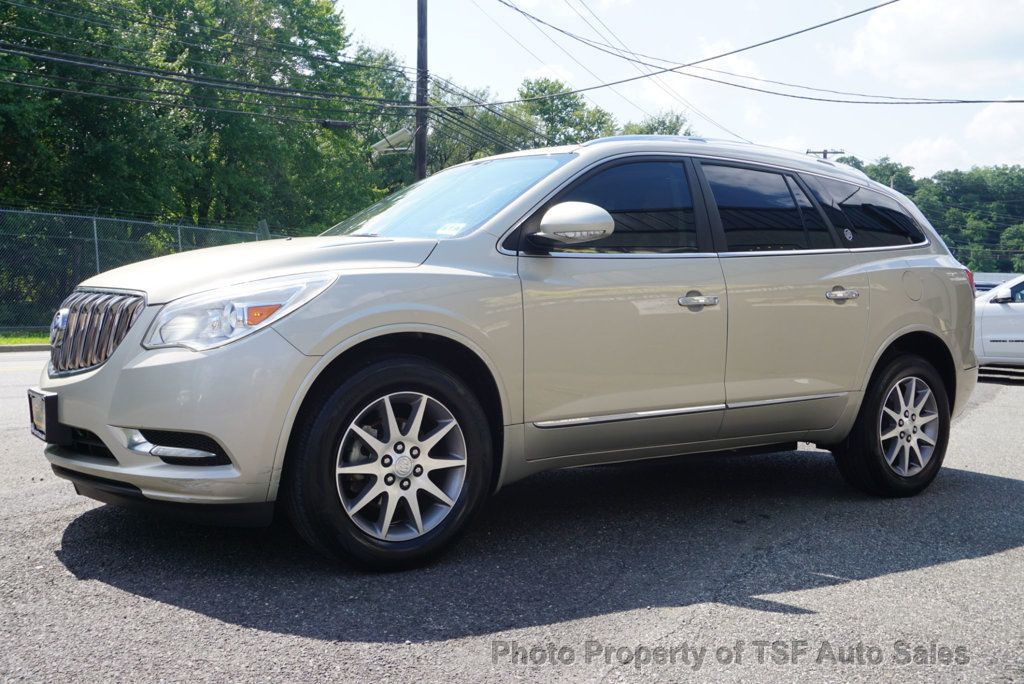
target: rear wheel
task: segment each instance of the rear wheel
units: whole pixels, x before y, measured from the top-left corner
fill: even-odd
[[[946,389],[938,373],[930,363],[917,355],[903,354],[890,359],[876,374],[870,383],[855,425],[845,443],[833,450],[840,472],[850,484],[862,490],[876,495],[894,497],[914,495],[926,488],[936,476],[943,461],[948,440],[950,413]]]
[[[457,377],[430,361],[416,357],[397,356],[378,360],[357,372],[320,400],[308,415],[289,455],[290,461],[284,485],[287,510],[297,530],[313,546],[329,557],[349,560],[380,569],[396,569],[424,562],[448,545],[463,530],[484,499],[490,482],[493,457],[488,422],[471,390]]]

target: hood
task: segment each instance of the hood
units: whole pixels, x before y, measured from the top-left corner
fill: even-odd
[[[183,296],[234,284],[276,276],[310,272],[382,268],[410,268],[421,264],[436,246],[436,239],[397,239],[377,237],[326,236],[282,239],[235,244],[189,251],[138,262],[99,274],[83,282],[82,287],[108,288],[144,291],[150,304],[160,304]]]

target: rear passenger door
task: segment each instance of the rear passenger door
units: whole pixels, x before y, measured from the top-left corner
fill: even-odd
[[[725,438],[830,428],[838,419],[848,402],[848,393],[858,390],[868,322],[868,284],[866,276],[856,271],[857,258],[842,246],[801,179],[794,174],[772,168],[706,160],[700,164],[702,183],[729,296],[727,358],[725,385],[727,410],[719,437]]]

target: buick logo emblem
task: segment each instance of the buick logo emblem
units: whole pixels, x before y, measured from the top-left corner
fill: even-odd
[[[844,229],[844,236],[848,241],[852,241],[854,238],[853,232],[848,228]]]
[[[60,347],[64,341],[65,333],[67,329],[69,310],[68,308],[62,308],[55,313],[50,328],[50,345],[55,348]]]

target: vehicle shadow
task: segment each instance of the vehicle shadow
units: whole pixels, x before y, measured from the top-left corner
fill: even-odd
[[[769,595],[837,584],[997,553],[1024,545],[1024,481],[946,468],[927,492],[912,499],[882,500],[856,494],[841,481],[827,452],[803,451],[760,456],[704,455],[643,464],[567,470],[538,475],[503,490],[490,502],[481,519],[451,552],[429,567],[400,573],[374,574],[324,562],[283,524],[264,530],[200,528],[100,506],[81,515],[66,528],[57,556],[76,577],[103,582],[124,591],[246,627],[321,639],[371,642],[432,641],[540,625],[646,607],[719,602],[765,611],[806,613]]]

